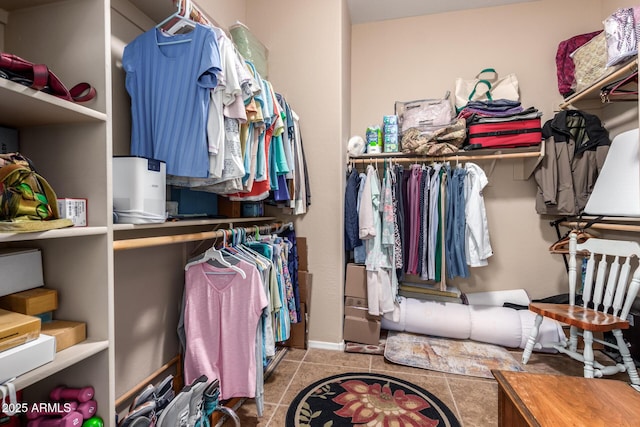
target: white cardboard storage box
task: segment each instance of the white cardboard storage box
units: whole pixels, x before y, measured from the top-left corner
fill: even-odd
[[[41,251],[38,249],[29,249],[8,248],[4,249],[0,249],[0,270],[2,273],[0,276],[0,296],[6,295],[37,287],[44,286]]]
[[[87,198],[58,198],[57,202],[60,218],[65,218],[73,220],[73,225],[77,227],[87,227]]]
[[[0,383],[21,375],[54,360],[56,349],[56,341],[55,337],[41,334],[38,338],[34,340],[2,352],[0,352]]]

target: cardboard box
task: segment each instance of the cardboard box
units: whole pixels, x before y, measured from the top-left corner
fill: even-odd
[[[384,115],[383,118],[383,126],[392,125],[397,125],[398,123],[398,116],[396,115]]]
[[[312,274],[306,271],[298,271],[298,282],[300,302],[306,304],[309,308],[311,299],[312,285]]]
[[[38,317],[31,316],[0,309],[0,352],[10,349],[36,339],[40,335],[41,321]]]
[[[290,337],[285,343],[286,346],[289,347],[301,349],[306,349],[308,344],[308,323],[306,306],[303,302],[300,305],[300,312],[302,317],[302,321],[291,325]]]
[[[73,226],[80,227],[87,227],[87,199],[83,198],[63,198],[61,199],[57,199],[58,209],[60,218],[67,219],[71,219],[73,223]]]
[[[344,313],[345,317],[353,317],[363,319],[380,321],[382,317],[378,316],[373,316],[369,314],[367,307],[344,306]]]
[[[354,297],[349,296],[345,297],[345,308],[348,307],[352,307],[363,308],[368,310],[368,302],[366,298]]]
[[[307,237],[296,237],[296,242],[298,257],[298,271],[309,271],[308,264],[308,254]]]
[[[344,316],[370,320],[376,320],[380,321],[382,317],[370,315],[368,309],[368,303],[367,299],[363,298],[351,297],[345,297]]]
[[[4,248],[0,250],[0,270],[2,273],[0,276],[0,296],[6,295],[37,287],[44,286],[42,263],[41,253],[39,249],[31,248]]]
[[[241,201],[232,201],[225,197],[218,197],[217,202],[218,206],[218,214],[223,217],[230,218],[241,218]]]
[[[0,297],[0,308],[11,311],[27,315],[37,315],[58,309],[58,299],[57,290],[40,287]]]
[[[385,133],[383,143],[383,150],[385,153],[398,152],[399,150],[399,135],[396,133]]]
[[[55,337],[56,341],[56,352],[63,350],[83,341],[86,339],[86,323],[82,322],[67,321],[61,320],[54,320],[48,323],[42,324],[41,333],[44,334]]]
[[[345,291],[345,296],[349,296],[361,298],[367,298],[367,278],[365,266],[363,265],[348,263],[346,268]]]
[[[55,354],[55,338],[50,336],[41,334],[38,338],[34,340],[8,350],[0,352],[0,383],[4,382],[12,378],[16,377],[54,360]]]
[[[356,317],[346,316],[344,319],[344,324],[343,337],[344,341],[356,342],[364,344],[379,345],[380,335],[381,321]]]

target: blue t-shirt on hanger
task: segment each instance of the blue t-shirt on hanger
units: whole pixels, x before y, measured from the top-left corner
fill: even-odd
[[[131,98],[132,125],[131,144],[131,154],[166,161],[167,174],[203,178],[208,176],[209,164],[206,127],[210,96],[210,90],[217,86],[217,74],[221,72],[220,56],[214,29],[197,23],[194,30],[184,34],[168,35],[156,27],[140,35],[125,47],[122,61],[126,76],[126,88]]]

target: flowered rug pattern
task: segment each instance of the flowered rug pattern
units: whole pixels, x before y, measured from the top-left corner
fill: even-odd
[[[299,427],[376,426],[390,426],[461,427],[452,411],[435,396],[415,384],[387,375],[367,373],[346,373],[325,378],[308,386],[299,393],[289,407],[286,419],[286,427]]]

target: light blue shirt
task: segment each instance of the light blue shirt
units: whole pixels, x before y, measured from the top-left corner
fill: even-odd
[[[124,48],[123,65],[126,75],[126,88],[131,98],[132,125],[131,144],[131,154],[166,161],[167,174],[203,178],[208,177],[209,163],[206,130],[206,125],[211,90],[217,86],[217,73],[221,72],[220,56],[215,34],[211,28],[198,24],[191,33],[166,36],[158,29],[154,28],[140,35]]]

